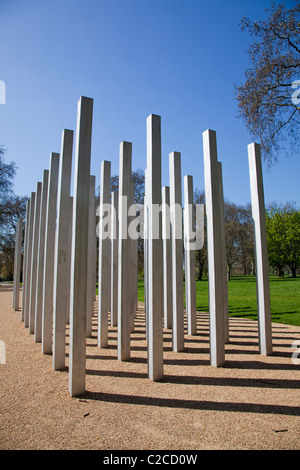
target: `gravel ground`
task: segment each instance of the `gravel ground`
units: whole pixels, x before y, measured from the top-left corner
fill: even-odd
[[[185,351],[179,354],[172,351],[171,330],[164,330],[164,378],[160,383],[148,380],[143,304],[139,305],[131,346],[131,360],[123,363],[117,360],[117,332],[115,327],[109,327],[109,347],[101,350],[97,345],[97,329],[96,302],[92,338],[87,338],[86,361],[86,395],[72,399],[68,391],[68,354],[69,332],[66,328],[66,371],[54,371],[52,367],[52,355],[42,355],[41,347],[21,321],[21,312],[12,310],[12,285],[0,284],[0,339],[6,344],[6,364],[0,364],[1,409],[0,424],[0,450],[215,450],[300,450],[300,366],[292,362],[293,342],[300,339],[300,328],[281,324],[272,324],[274,355],[267,357],[259,355],[257,322],[238,318],[230,318],[230,343],[226,345],[226,365],[220,368],[210,367],[208,315],[199,312],[197,336],[185,335]]]

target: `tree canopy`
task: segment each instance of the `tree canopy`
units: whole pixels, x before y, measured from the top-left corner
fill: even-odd
[[[134,203],[137,204],[143,204],[145,193],[145,180],[144,173],[141,169],[137,169],[137,170],[132,171],[132,181],[134,184]],[[111,178],[111,192],[119,189],[119,175],[113,175]]]
[[[279,276],[284,276],[284,267],[288,266],[290,269],[292,277],[296,277],[296,271],[300,266],[300,211],[292,204],[287,204],[284,206],[280,206],[275,204],[266,211],[266,222],[268,246],[268,250],[269,264],[275,268]]]
[[[8,163],[5,160],[5,155],[6,151],[4,147],[0,144],[0,209],[4,204],[5,200],[8,198],[12,191],[13,184],[13,180],[15,176],[16,172],[16,167],[14,162]],[[0,216],[1,218],[1,213]]]
[[[253,39],[253,42],[248,50],[250,66],[245,73],[245,83],[235,87],[239,115],[244,121],[252,136],[260,141],[262,149],[262,155],[269,166],[277,162],[279,151],[285,150],[287,154],[298,151],[298,145],[293,145],[298,142],[300,126],[300,111],[298,95],[300,91],[300,2],[290,8],[286,7],[285,3],[277,4],[273,2],[271,8],[267,10],[268,18],[264,21],[254,21],[244,18],[241,26],[243,31],[247,30]],[[287,147],[287,141],[291,144]]]
[[[14,256],[15,238],[15,234],[19,217],[25,217],[27,197],[21,197],[14,194],[13,189],[13,181],[16,174],[16,167],[14,162],[8,163],[5,160],[5,150],[3,146],[0,146],[0,277],[11,279],[13,275]]]

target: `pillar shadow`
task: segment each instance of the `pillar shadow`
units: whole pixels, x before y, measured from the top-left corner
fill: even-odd
[[[299,372],[299,368],[292,363],[288,364],[276,363],[270,363],[258,361],[244,361],[246,360],[241,361],[229,360],[227,359],[223,367],[227,368],[238,369],[262,370],[282,370]]]
[[[110,371],[104,370],[98,370],[86,369],[86,374],[89,375],[93,376],[110,377],[129,378],[146,379],[148,379],[148,375],[145,373],[140,372],[120,371],[116,371],[108,370]],[[131,361],[127,361],[125,362],[129,362]]]
[[[187,376],[165,375],[163,382],[177,384],[198,385],[203,386],[240,387],[249,388],[247,387],[256,388],[263,388],[286,389],[299,389],[299,380],[281,379],[265,379],[243,378],[221,377]]]
[[[136,395],[115,394],[98,392],[86,391],[87,392],[79,397],[92,400],[98,400],[104,402],[148,406],[162,407],[178,409],[188,409],[205,411],[216,411],[239,412],[246,413],[269,414],[291,415],[300,416],[300,406],[273,405],[250,403],[243,403],[221,402],[194,400],[189,400],[169,398],[148,397]]]
[[[197,331],[195,335],[188,335],[185,327],[185,347],[183,353],[187,354],[198,355],[198,357],[184,357],[179,353],[173,358],[164,357],[164,364],[168,365],[185,366],[195,366],[210,365],[209,355],[210,351],[205,345],[209,344],[209,313],[197,312]],[[257,320],[252,320],[235,317],[230,317],[230,326],[229,330],[230,336],[229,342],[225,347],[225,356],[229,355],[241,355],[245,356],[258,355],[259,351],[258,324]],[[130,345],[133,355],[128,362],[147,364],[147,357],[135,357],[133,352],[147,352],[147,346],[137,344],[138,342],[146,340],[145,315],[144,311],[138,311],[135,320],[135,326],[134,330],[131,334],[131,340],[135,343]],[[225,357],[226,361],[224,366],[225,368],[258,370],[298,370],[293,364],[281,364],[269,363],[261,361],[239,360],[229,360]],[[274,357],[291,358],[291,352],[290,345],[280,343],[280,340],[291,341],[298,339],[300,336],[295,331],[295,336],[289,331],[285,331],[291,326],[277,325],[272,325],[273,347],[286,347],[287,351],[274,351],[272,355]],[[110,343],[106,349],[113,350],[117,350],[117,327],[109,326],[109,339]],[[172,342],[172,330],[163,328],[164,352],[172,352],[172,344],[167,344]],[[87,359],[104,360],[115,360],[116,356],[100,354],[98,355],[86,355]],[[191,383],[199,383],[199,377],[185,379],[182,377],[178,377],[178,383],[185,383],[184,379]],[[93,319],[94,324],[95,340],[97,339],[97,314]],[[94,344],[89,344],[88,347],[98,347],[96,340]],[[203,358],[202,354],[208,356],[208,359]],[[93,372],[100,375],[105,372]],[[187,319],[185,315],[185,325],[186,327]],[[131,376],[135,373],[129,372],[129,376]],[[222,385],[226,379],[222,378]],[[122,376],[126,376],[126,372],[124,372]],[[104,374],[110,375],[109,371]],[[116,372],[111,372],[112,375]]]
[[[255,379],[222,377],[186,376],[188,375],[180,376],[165,374],[161,382],[166,383],[190,385],[225,387],[263,388],[286,389],[299,389],[299,380],[281,379]],[[120,371],[96,370],[86,369],[86,375],[126,378],[148,379],[147,373],[127,371]]]
[[[2,283],[0,281],[0,286],[1,292],[4,292],[13,291],[13,284],[5,283],[6,282]]]

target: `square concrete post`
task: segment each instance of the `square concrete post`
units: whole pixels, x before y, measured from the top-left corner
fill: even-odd
[[[223,187],[222,166],[221,162],[217,162],[217,167],[219,182],[220,208],[220,216],[221,238],[222,260],[223,284],[223,300],[224,322],[224,339],[225,343],[229,343],[229,310],[228,301],[227,266],[226,246],[225,229],[225,221],[224,202]]]
[[[136,218],[136,207],[134,201],[135,184],[131,180],[130,191],[130,195],[128,200],[129,218],[129,226],[131,226],[131,222],[133,224],[132,229],[132,233],[128,233],[131,241],[130,250],[131,253],[130,258],[130,273],[131,285],[130,290],[131,294],[130,305],[130,315],[129,313],[130,321],[130,332],[134,332],[134,323],[136,315],[137,305],[137,271],[138,273],[137,265],[137,261],[138,239],[136,238],[137,232],[133,229],[136,228],[134,222]]]
[[[32,334],[34,333],[35,319],[36,289],[37,285],[37,265],[38,255],[39,239],[40,217],[41,196],[42,188],[42,182],[37,182],[36,195],[34,217],[33,235],[32,244],[32,256],[31,267],[30,290],[29,318],[29,333]]]
[[[145,168],[145,185],[144,208],[144,298],[145,312],[146,334],[146,338],[148,342],[148,304],[149,306],[148,297],[149,299],[148,290],[148,266],[149,262],[148,257],[148,236],[149,218],[148,195],[149,191],[148,188],[148,172]]]
[[[32,247],[33,229],[34,215],[36,192],[31,192],[30,207],[29,219],[28,240],[27,260],[26,273],[25,297],[24,316],[24,326],[29,328],[29,318],[30,296],[30,284],[31,274],[32,252]]]
[[[92,337],[92,320],[94,312],[94,299],[96,288],[96,283],[95,279],[96,271],[96,221],[95,198],[95,176],[91,174],[90,179],[89,206],[89,220],[88,243],[88,260],[87,283],[87,314],[86,333],[87,337]]]
[[[23,261],[22,282],[22,298],[21,317],[21,321],[24,321],[24,317],[26,298],[26,276],[28,257],[28,249],[29,229],[30,207],[30,199],[29,199],[26,204],[26,216],[25,229],[24,244]]]
[[[132,311],[131,332],[135,331],[134,330],[134,324],[136,316],[137,310],[138,287],[138,239],[132,239],[132,249],[131,253],[132,259],[132,303],[131,313]]]
[[[71,265],[72,243],[72,236],[73,214],[73,198],[74,197],[70,196],[69,201],[69,219],[68,224],[69,222],[68,233],[68,247],[67,254],[68,264],[67,285],[67,301],[66,310],[67,314],[66,319],[66,323],[69,324],[70,322],[70,306],[71,284]],[[95,287],[96,285],[96,278],[95,280]],[[96,260],[95,258],[95,262],[96,264]]]
[[[210,328],[210,357],[211,365],[216,367],[224,365],[225,360],[224,329],[223,288],[222,251],[222,234],[220,213],[221,215],[220,206],[219,177],[217,162],[217,148],[216,135],[215,131],[207,130],[203,134],[204,165],[205,187],[205,194],[207,221],[208,272],[209,284],[209,306]]]
[[[184,211],[184,235],[185,257],[185,281],[186,303],[187,325],[187,330],[189,335],[195,335],[197,331],[196,304],[196,281],[195,258],[195,251],[191,248],[191,244],[194,234],[194,210],[193,187],[193,177],[187,174],[184,178],[184,200],[185,204]]]
[[[65,367],[65,336],[68,300],[69,295],[68,282],[68,277],[70,274],[68,251],[69,253],[68,239],[70,220],[69,200],[70,196],[73,144],[73,131],[64,129],[62,135],[60,164],[58,180],[57,207],[57,225],[55,237],[54,267],[53,288],[53,370],[63,370]]]
[[[98,346],[104,348],[108,346],[108,316],[110,301],[110,289],[111,267],[111,258],[110,219],[111,214],[110,205],[110,189],[111,167],[111,161],[102,161],[101,166],[100,191],[99,222],[99,258],[98,281]]]
[[[132,276],[133,282],[133,304],[134,320],[135,320],[137,312],[138,306],[138,240],[137,238],[133,240],[133,255],[132,253],[133,259],[133,278]]]
[[[272,333],[271,314],[270,297],[269,274],[268,253],[266,227],[264,195],[262,170],[260,148],[259,144],[253,143],[248,145],[249,168],[251,193],[252,215],[254,222],[255,247],[256,265],[256,276],[257,298],[259,333],[259,337],[260,353],[264,355],[268,355],[272,354]]]
[[[90,173],[91,155],[92,124],[93,108],[93,99],[83,96],[78,100],[77,119],[75,163],[73,207],[72,250],[71,267],[70,323],[69,373],[69,392],[71,396],[75,396],[85,393],[86,345],[86,332],[87,278],[88,238]]]
[[[38,250],[37,273],[36,299],[35,314],[35,319],[34,336],[35,342],[41,342],[42,319],[43,301],[43,287],[44,265],[45,234],[46,222],[47,203],[48,187],[48,183],[49,171],[44,169],[43,176],[42,191],[41,198],[40,219],[39,242]]]
[[[163,274],[164,282],[163,280],[164,296],[164,327],[169,329],[172,328],[172,261],[171,238],[170,208],[170,190],[169,186],[164,186],[162,189],[162,227],[163,249]]]
[[[161,171],[161,117],[156,115],[151,114],[147,119],[147,172],[148,181],[147,188],[148,190],[147,201],[149,212],[148,243],[148,303],[149,314],[148,321],[148,375],[151,380],[156,381],[163,379],[163,311],[164,307],[163,300],[163,257],[162,234],[161,206],[162,202]]]
[[[53,292],[54,270],[55,237],[56,225],[57,190],[58,183],[59,161],[60,155],[56,153],[51,153],[50,157],[48,185],[47,206],[45,238],[44,266],[43,289],[42,331],[42,353],[47,354],[51,354],[52,350],[52,330],[53,308]]]
[[[13,308],[15,311],[19,310],[19,304],[20,282],[20,275],[21,261],[22,239],[23,223],[23,219],[20,217],[18,220],[16,231],[15,242],[14,266],[14,272],[13,295]]]
[[[128,199],[130,194],[130,190],[132,166],[132,143],[123,141],[120,145],[119,178],[119,234],[118,265],[118,353],[118,360],[122,361],[126,361],[130,359],[130,327],[129,323],[130,307],[130,279],[129,275],[130,271],[130,251],[131,241],[128,235]]]
[[[115,190],[117,191],[112,192],[111,197],[112,212],[111,215],[111,275],[111,326],[117,326],[118,314],[118,249],[119,227],[118,213],[119,191]]]
[[[171,223],[172,245],[172,306],[173,314],[172,318],[173,344],[173,351],[180,352],[184,350],[184,313],[183,290],[183,242],[182,238],[183,234],[182,207],[181,165],[181,154],[178,152],[172,152],[169,156],[170,186],[170,213]]]

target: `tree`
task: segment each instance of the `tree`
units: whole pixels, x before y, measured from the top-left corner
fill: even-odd
[[[16,168],[15,163],[11,162],[12,163],[6,163],[4,158],[6,151],[2,145],[0,145],[0,224],[2,223],[2,219],[4,207],[6,202],[11,195],[12,194],[13,180],[15,176],[16,172]]]
[[[286,264],[290,267],[293,279],[296,277],[296,271],[300,265],[300,211],[296,211],[287,212],[286,217],[286,235],[287,253],[287,257]]]
[[[227,277],[229,281],[232,272],[232,268],[236,266],[242,267],[244,275],[250,272],[253,274],[255,269],[254,252],[253,222],[251,212],[251,205],[239,206],[225,199],[224,206],[225,232],[226,245]],[[202,280],[203,273],[207,268],[207,225],[205,216],[204,223],[204,230],[205,234],[203,247],[195,252],[195,257],[198,280]],[[204,191],[200,191],[196,188],[194,192],[194,200],[195,204],[205,204],[205,195]]]
[[[0,146],[0,276],[9,279],[13,278],[14,257],[15,243],[15,235],[19,217],[25,218],[27,197],[21,197],[14,194],[13,189],[13,182],[16,172],[15,162],[7,163],[4,158],[5,154],[5,150],[3,146]]]
[[[200,250],[196,250],[195,253],[195,261],[197,269],[197,276],[198,280],[202,280],[204,271],[207,265],[207,239],[206,235],[207,231],[206,216],[204,219],[204,242],[203,246]],[[194,196],[194,203],[197,204],[204,204],[205,202],[205,194],[203,190],[201,191],[196,188],[195,187]]]
[[[264,159],[270,166],[278,160],[278,151],[283,148],[283,144],[289,137],[291,145],[290,150],[286,149],[287,154],[296,150],[300,127],[300,113],[299,100],[297,96],[297,90],[293,89],[295,80],[300,78],[300,2],[290,8],[286,7],[284,3],[278,4],[272,3],[266,21],[257,21],[253,22],[246,18],[242,20],[242,31],[247,30],[254,40],[248,51],[251,67],[245,71],[245,84],[235,87],[236,97],[238,104],[238,115],[242,118],[253,137],[260,140]],[[291,99],[294,92],[296,94],[295,99]]]
[[[254,245],[253,222],[252,216],[251,205],[247,204],[246,206],[238,206],[238,216],[239,226],[238,224],[237,238],[239,247],[240,257],[240,262],[243,268],[243,274],[245,275],[250,272],[251,274],[255,274],[255,262]]]
[[[250,272],[253,274],[255,269],[254,254],[253,220],[251,213],[251,205],[238,205],[225,199],[224,206],[225,230],[226,247],[227,269],[227,278],[229,282],[231,276],[233,267],[239,266],[238,267],[240,271],[241,269],[244,275]]]
[[[144,200],[145,192],[145,177],[144,172],[140,169],[138,169],[132,172],[132,180],[134,183],[135,188],[134,197],[134,203],[137,204],[143,204]],[[118,189],[119,185],[119,175],[115,175],[111,177],[111,192]]]
[[[0,226],[0,276],[11,280],[13,277],[15,245],[15,237],[18,221],[20,217],[25,219],[26,213],[26,203],[29,197],[23,196],[21,197],[13,194],[8,197],[4,206],[2,209],[2,218]]]
[[[300,211],[296,209],[294,205],[288,204],[282,207],[275,204],[266,211],[266,221],[269,263],[272,266],[276,269],[279,276],[284,276],[284,269],[286,265],[291,269],[292,277],[296,277],[296,272],[300,265]]]
[[[238,263],[240,258],[240,254],[238,234],[239,228],[238,207],[237,205],[228,201],[224,201],[225,221],[225,231],[226,247],[227,269],[227,278],[229,282],[231,275],[233,266]]]

